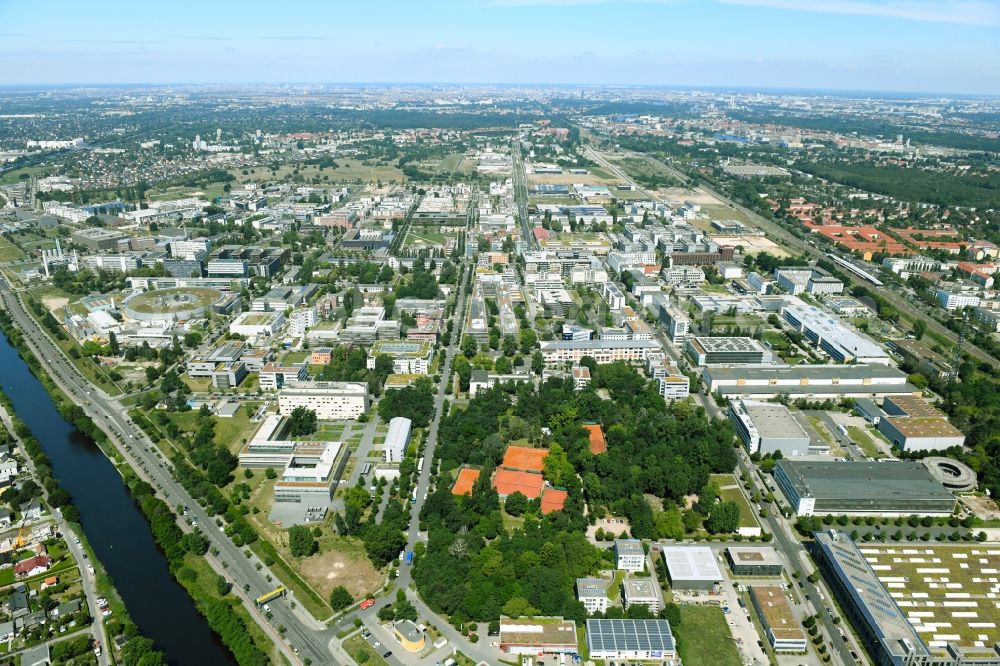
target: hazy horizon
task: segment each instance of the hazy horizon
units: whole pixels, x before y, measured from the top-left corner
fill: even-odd
[[[29,4],[0,1],[2,31],[0,85],[239,85],[275,82],[294,84],[397,84],[565,86],[614,85],[682,88],[806,90],[975,95],[1000,95],[1000,3],[990,0],[703,0],[637,0],[618,2],[595,0],[433,0],[417,5],[376,0],[360,5],[307,3],[291,8],[258,1],[199,3],[183,0],[163,6],[141,6],[117,0],[86,4],[52,0]]]

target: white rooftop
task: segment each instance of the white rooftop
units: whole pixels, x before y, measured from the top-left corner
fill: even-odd
[[[720,581],[724,579],[712,550],[708,547],[692,546],[663,546],[662,550],[665,563],[667,567],[672,581],[682,580],[687,581]]]

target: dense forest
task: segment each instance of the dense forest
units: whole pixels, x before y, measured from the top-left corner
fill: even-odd
[[[749,123],[768,124],[776,123],[798,128],[841,133],[845,134],[856,133],[865,136],[879,136],[892,139],[901,134],[915,142],[966,150],[979,151],[1000,152],[1000,139],[943,129],[939,130],[927,130],[872,120],[837,116],[793,115],[778,109],[768,110],[728,112],[729,117]]]
[[[626,364],[592,365],[593,382],[587,390],[574,392],[573,381],[551,377],[536,390],[531,384],[501,387],[479,393],[465,409],[453,409],[441,422],[437,452],[441,474],[419,517],[430,535],[426,551],[418,556],[414,576],[424,597],[437,610],[474,619],[493,619],[498,614],[555,614],[580,619],[582,611],[573,595],[573,580],[602,568],[602,552],[587,541],[583,532],[593,519],[609,512],[629,518],[632,537],[654,538],[683,535],[679,502],[687,495],[706,492],[715,501],[708,474],[732,471],[736,464],[731,425],[708,420],[703,410],[683,401],[667,405],[651,383]],[[550,448],[544,475],[570,494],[562,510],[541,516],[536,499],[526,503],[523,525],[509,533],[504,527],[500,499],[488,480],[511,441]],[[451,471],[465,463],[483,468],[470,497],[457,498],[451,494]],[[588,436],[581,423],[600,423],[607,434],[608,453],[591,455]],[[675,517],[680,534],[663,529],[661,517]],[[602,399],[595,391],[599,388],[608,390],[612,400]],[[720,515],[733,509],[719,501]],[[591,508],[588,517],[583,514],[585,498]]]
[[[982,208],[1000,208],[1000,175],[981,176],[967,175],[962,176],[918,169],[857,164],[800,162],[796,166],[800,169],[815,176],[856,188],[891,196],[900,200],[935,204],[945,206],[956,206]]]

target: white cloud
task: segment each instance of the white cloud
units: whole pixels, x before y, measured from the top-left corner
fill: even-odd
[[[727,4],[775,9],[892,18],[914,21],[948,23],[968,25],[1000,25],[1000,3],[989,0],[888,0],[884,1],[874,0],[715,0]]]

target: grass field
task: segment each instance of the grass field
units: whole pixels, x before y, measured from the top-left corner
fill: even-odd
[[[644,159],[627,157],[616,160],[617,164],[633,179],[640,185],[650,186],[654,183],[661,183],[655,187],[675,186],[680,184],[674,176]]]
[[[749,503],[743,494],[734,476],[730,474],[711,474],[710,480],[716,482],[720,488],[720,496],[723,500],[736,502],[739,506],[740,510],[740,527],[757,527],[759,524],[753,511]]]
[[[280,362],[281,364],[286,365],[298,364],[310,357],[311,352],[307,351],[288,351],[282,358]]]
[[[0,262],[16,261],[21,260],[26,258],[26,255],[16,246],[6,238],[0,236]]]
[[[714,220],[731,220],[745,224],[749,224],[750,220],[748,216],[741,211],[722,204],[703,204],[701,207],[701,212]]]
[[[343,647],[354,660],[357,664],[365,664],[365,666],[385,666],[386,662],[377,651],[360,636],[360,634],[356,634],[343,642]],[[367,656],[359,658],[360,653]]]
[[[204,187],[198,188],[182,186],[170,187],[152,191],[148,193],[148,198],[155,201],[162,200],[169,200],[181,198],[197,197],[206,200],[206,203],[214,200],[215,198],[220,197],[225,193],[225,183],[221,181],[210,183]]]
[[[450,153],[439,159],[430,159],[421,161],[416,164],[421,171],[435,173],[451,173],[455,172],[466,173],[476,172],[477,159],[467,159],[463,153]]]
[[[450,235],[411,227],[405,239],[404,246],[409,247],[416,247],[439,246],[443,247],[446,243],[447,239]]]
[[[40,166],[28,166],[5,173],[0,176],[0,184],[15,184],[23,180],[21,174],[36,175],[46,174],[52,167]]]
[[[709,606],[699,606],[687,605],[681,607],[681,625],[673,629],[678,643],[678,652],[685,666],[741,666],[741,661],[721,608]]]
[[[250,415],[255,411],[254,407],[243,406],[232,418],[225,418],[211,417],[215,424],[215,443],[228,449],[236,454],[242,446],[244,439],[249,440],[261,424],[250,421]],[[196,432],[199,415],[197,409],[185,412],[175,412],[169,415],[182,432]]]
[[[69,351],[76,348],[79,352],[79,345],[67,335],[67,340],[59,340],[50,335],[54,343],[66,353],[71,363],[90,381],[98,386],[110,396],[120,395],[123,391],[107,377],[103,369],[98,367],[93,361],[86,357],[74,358]],[[41,290],[32,290],[27,292],[44,303],[47,298],[64,293],[55,288],[45,288]],[[34,309],[28,302],[30,296],[24,296],[27,313],[38,322],[42,329],[48,333]],[[60,316],[53,315],[60,321]]]
[[[807,420],[812,427],[820,436],[823,440],[830,444],[834,444],[835,441],[832,435],[820,418],[816,416],[808,415]]]
[[[916,546],[862,546],[861,550],[889,592],[933,651],[940,652],[946,642],[953,641],[965,650],[987,647],[1000,639],[1000,573],[998,567],[1000,547],[980,545],[922,545]]]
[[[850,426],[847,428],[850,439],[859,446],[867,457],[874,458],[880,458],[884,456],[866,432],[862,429],[856,426]]]
[[[305,182],[311,182],[317,178],[322,182],[331,182],[343,180],[369,182],[373,180],[385,182],[403,182],[407,179],[400,170],[393,165],[364,165],[361,160],[349,158],[342,160],[338,160],[338,167],[320,170],[318,165],[304,165],[299,170],[298,177]],[[254,169],[247,175],[243,175],[241,170],[233,170],[233,174],[239,182],[258,181],[263,177],[274,178],[281,180],[295,180],[294,172],[297,167],[293,164],[284,164],[277,169],[277,175],[273,176],[271,170],[265,167],[258,167]]]

